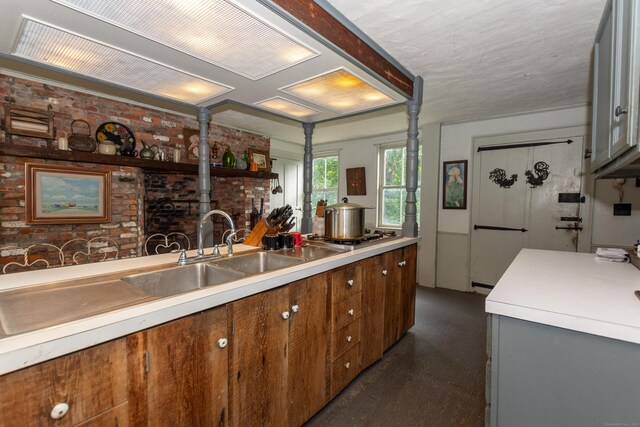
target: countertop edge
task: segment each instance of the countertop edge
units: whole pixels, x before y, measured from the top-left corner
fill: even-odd
[[[118,338],[173,320],[265,291],[386,252],[420,242],[420,237],[404,237],[386,242],[357,249],[348,252],[296,266],[242,279],[228,284],[161,299],[55,326],[0,339],[0,375],[17,370]],[[158,264],[167,263],[163,257]],[[72,278],[82,277],[75,274],[70,274]]]

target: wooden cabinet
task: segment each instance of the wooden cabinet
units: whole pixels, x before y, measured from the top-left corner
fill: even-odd
[[[363,278],[362,297],[362,326],[360,338],[361,348],[361,369],[364,369],[382,357],[384,349],[384,299],[386,279],[388,275],[390,267],[390,258],[383,255],[374,256],[361,261]]]
[[[67,426],[104,424],[127,425],[127,365],[126,340],[122,338],[8,374],[0,377],[0,426]]]
[[[330,296],[329,303],[330,316],[331,344],[328,357],[329,365],[329,393],[332,398],[336,395],[350,382],[354,379],[359,372],[360,362],[360,338],[362,307],[362,263],[355,263],[331,272]]]
[[[326,309],[328,274],[324,273],[260,294],[229,304],[229,317],[231,321],[230,344],[231,351],[229,376],[231,403],[231,425],[238,426],[258,425],[281,426],[300,426],[327,403],[326,386],[327,319]]]
[[[640,44],[640,6],[638,2],[623,0],[610,0],[607,4],[596,37],[594,47],[594,66],[591,169],[603,176],[637,176],[637,167],[632,167],[632,163],[637,164],[640,158],[638,147],[638,112],[640,92],[640,65],[638,61],[638,48]]]
[[[409,330],[414,325],[415,311],[416,271],[416,245],[412,245],[383,254],[383,264],[389,266],[384,286],[384,329],[383,346],[385,350],[393,344]]]
[[[231,303],[227,305],[230,324],[229,394],[230,402],[230,426],[252,426],[257,425],[284,426],[288,425],[287,390],[287,376],[289,317],[289,294],[287,285],[279,288],[248,297]]]
[[[289,300],[291,313],[289,327],[288,393],[289,426],[300,426],[323,407],[328,402],[326,374],[326,356],[328,344],[327,317],[327,297],[328,273],[323,273],[304,280],[289,284]]]
[[[227,377],[228,369],[226,308],[219,307],[158,326],[128,337],[130,382],[131,424],[154,426],[162,425],[181,426],[226,426],[228,416],[227,403]]]

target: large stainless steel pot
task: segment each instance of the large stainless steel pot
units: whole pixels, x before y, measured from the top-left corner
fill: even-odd
[[[365,208],[357,204],[349,203],[347,198],[343,198],[341,203],[332,205],[325,208],[325,239],[337,241],[353,241],[363,239],[365,234],[364,230],[365,214]]]

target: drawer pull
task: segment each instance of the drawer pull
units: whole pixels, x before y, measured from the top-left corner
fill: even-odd
[[[225,338],[220,338],[218,341],[218,346],[221,348],[225,348],[227,346],[228,342],[229,341]]]
[[[355,312],[354,309],[349,309],[348,312],[349,315],[354,316]]]
[[[347,283],[351,288],[354,284],[354,281],[355,280],[351,279],[347,281]]]
[[[299,307],[297,304],[292,306],[292,311],[293,313],[297,313],[299,311]]]
[[[350,368],[350,362],[348,362],[345,364],[345,368],[348,369]]]
[[[69,409],[69,405],[66,403],[57,403],[53,408],[50,414],[51,418],[56,420],[60,419],[66,415]]]
[[[290,313],[287,311],[283,311],[281,315],[284,320],[285,320],[289,319]]]
[[[388,272],[388,270],[384,269],[383,271],[382,269],[382,274],[383,276],[387,276]]]
[[[347,336],[346,340],[348,341],[346,342],[351,342],[352,340],[352,336]]]

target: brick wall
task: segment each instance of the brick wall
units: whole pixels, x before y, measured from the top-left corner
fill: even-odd
[[[146,237],[157,232],[178,231],[187,234],[194,248],[199,204],[187,202],[199,199],[197,176],[146,174],[138,168],[62,162],[5,156],[0,158],[0,247],[13,246],[24,248],[35,243],[49,243],[58,246],[71,239],[91,239],[98,236],[111,241],[96,243],[96,251],[105,252],[116,244],[119,248],[119,257],[139,256],[143,254]],[[58,137],[71,135],[71,120],[82,119],[90,123],[92,134],[101,123],[115,121],[126,125],[134,132],[137,139],[152,143],[171,153],[174,147],[184,146],[182,131],[183,127],[198,128],[197,119],[37,82],[0,74],[0,97],[13,96],[17,104],[45,110],[50,103],[53,107]],[[24,162],[53,164],[112,171],[112,222],[107,224],[78,224],[28,225],[25,221],[24,182]],[[258,210],[260,197],[265,197],[265,211],[269,202],[269,180],[249,178],[212,178],[212,206],[236,215],[238,227],[247,227],[251,210],[251,199],[255,198]],[[270,138],[212,124],[209,133],[210,143],[216,142],[223,147],[228,146],[236,156],[251,148],[269,151]],[[0,267],[11,261],[22,261],[22,251],[4,250],[0,255]],[[46,146],[46,142],[39,139],[13,136],[13,144],[32,146]],[[154,209],[169,200],[173,200],[174,210]],[[55,260],[57,253],[43,249],[40,257]],[[5,143],[4,132],[0,131],[0,143]],[[90,260],[79,256],[77,262],[86,262]],[[4,104],[0,108],[0,117],[4,117]],[[219,240],[222,230],[218,227],[216,231]],[[183,147],[183,162],[188,158]],[[138,141],[138,151],[143,147]]]

